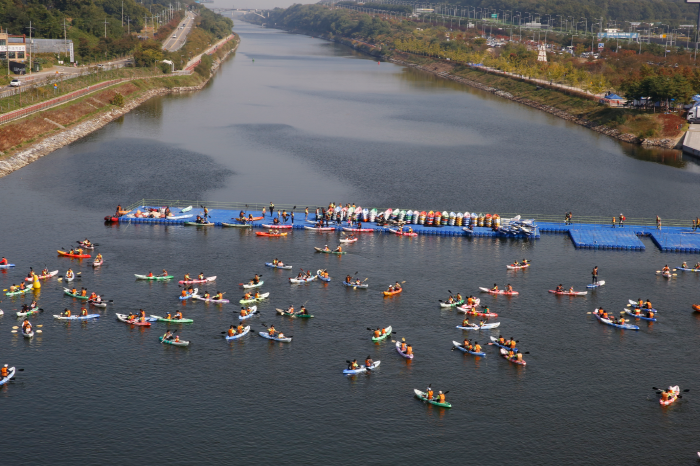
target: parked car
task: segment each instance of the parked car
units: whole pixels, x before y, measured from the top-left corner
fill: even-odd
[[[9,85],[12,87],[20,87],[21,85],[21,81],[17,78],[13,78],[10,83]]]

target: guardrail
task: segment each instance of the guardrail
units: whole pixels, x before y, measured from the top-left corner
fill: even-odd
[[[192,206],[197,209],[203,206],[212,209],[255,211],[261,211],[264,206],[267,210],[269,204],[261,203],[227,202],[200,200],[142,199],[125,208],[130,211],[141,206],[162,207],[167,206],[181,208]],[[491,214],[498,213],[501,218],[510,218],[520,215],[522,219],[534,219],[538,222],[555,223],[564,224],[564,215],[531,214],[490,212]],[[303,212],[308,207],[310,213],[315,212],[315,208],[327,208],[327,205],[275,204],[275,210],[291,212]],[[605,217],[597,216],[587,216],[573,217],[572,224],[611,224],[613,215]],[[629,225],[656,226],[656,218],[626,218],[625,223]],[[662,219],[662,226],[691,227],[693,219],[684,220],[676,219]],[[381,213],[389,208],[369,207],[367,208],[376,208]],[[420,209],[428,212],[432,209]]]

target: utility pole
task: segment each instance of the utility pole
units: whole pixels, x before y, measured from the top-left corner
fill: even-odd
[[[121,9],[121,24],[123,28],[124,18],[124,4],[123,0],[122,0]]]
[[[28,28],[30,32],[29,51],[30,75],[32,71],[32,29],[36,29],[31,26],[32,22],[30,20],[30,24]],[[9,44],[8,42],[7,50],[8,50],[7,54],[8,58],[8,63],[9,61]]]
[[[105,26],[104,35],[105,39],[107,36],[107,26],[108,22],[106,17],[104,23]]]
[[[65,17],[63,23],[64,27],[64,51],[65,55],[68,55],[67,38],[67,33],[66,28]]]
[[[127,18],[128,29],[128,33],[130,36],[130,17]]]

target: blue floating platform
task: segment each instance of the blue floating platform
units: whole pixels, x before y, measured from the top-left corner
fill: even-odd
[[[700,232],[685,228],[664,227],[662,230],[650,229],[644,232],[646,235],[650,236],[652,240],[662,251],[667,252],[694,253],[700,253]]]
[[[637,236],[632,228],[614,228],[607,226],[592,224],[581,224],[569,227],[568,232],[576,248],[605,249],[630,250],[645,250],[645,246]]]

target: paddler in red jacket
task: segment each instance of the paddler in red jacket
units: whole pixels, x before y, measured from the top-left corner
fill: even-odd
[[[2,259],[0,261],[0,265],[6,265],[8,264],[8,260],[4,257],[2,257]]]

